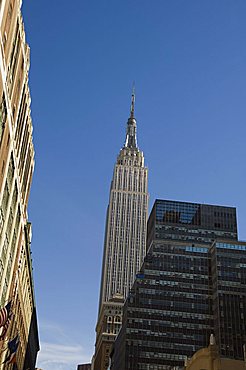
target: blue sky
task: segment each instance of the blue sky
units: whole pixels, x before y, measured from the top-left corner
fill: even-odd
[[[125,138],[125,129],[130,107],[131,86],[134,80],[136,87],[136,112],[139,146],[144,151],[149,174],[150,210],[156,198],[168,199],[237,206],[240,239],[246,240],[245,153],[246,121],[246,0],[168,0],[78,0],[64,1],[38,0],[32,1],[24,0],[22,7],[27,41],[31,47],[31,60],[30,81],[36,164],[29,206],[29,218],[33,225],[32,250],[41,347],[39,366],[46,370],[73,370],[80,363],[90,361],[94,348],[106,210],[114,162]]]

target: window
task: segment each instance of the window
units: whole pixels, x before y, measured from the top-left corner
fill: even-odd
[[[4,131],[4,129],[7,117],[7,111],[6,102],[4,94],[3,93],[2,98],[0,105],[0,143],[1,145],[2,138]]]

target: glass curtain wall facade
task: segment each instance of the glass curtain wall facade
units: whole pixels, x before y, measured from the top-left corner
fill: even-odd
[[[183,242],[179,243],[165,241],[153,243],[148,252],[140,273],[137,277],[124,308],[122,331],[120,335],[125,338],[121,341],[117,339],[115,344],[114,361],[113,369],[123,370],[128,369],[134,370],[139,369],[143,370],[150,369],[171,369],[171,365],[176,366],[183,365],[186,356],[190,356],[208,342],[211,331],[212,320],[211,305],[211,289],[209,283],[209,270],[208,249],[206,245]],[[125,353],[122,357],[122,348],[125,342]]]
[[[209,341],[210,334],[214,332],[222,356],[242,359],[242,348],[245,341],[245,267],[245,249],[246,243],[237,243],[237,235],[236,212],[235,208],[181,202],[163,201],[159,200],[155,203],[148,222],[148,251],[143,264],[125,303],[124,307],[122,328],[115,342],[112,357],[111,370],[139,369],[144,370],[170,370],[175,366],[183,368],[185,357],[190,357],[199,349],[205,347]],[[235,324],[230,324],[235,313]],[[226,297],[226,292],[231,295],[230,299]],[[229,261],[230,253],[233,258]]]
[[[156,200],[150,215],[148,223],[147,243],[148,245],[155,239],[187,240],[205,243],[210,243],[217,238],[237,240],[237,232],[236,209],[232,207],[228,207],[213,205],[191,203],[165,200]]]
[[[216,339],[222,356],[237,359],[243,359],[243,344],[246,344],[246,243],[241,243],[215,242],[210,250],[211,260],[211,276],[213,291],[212,300],[214,319],[214,327]]]

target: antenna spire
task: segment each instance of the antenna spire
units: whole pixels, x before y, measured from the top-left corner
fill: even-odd
[[[136,120],[134,116],[135,102],[135,85],[133,84],[132,94],[131,99],[131,103],[130,116],[127,123],[126,138],[124,146],[125,148],[129,148],[138,150],[137,143],[136,131],[137,129],[136,124]]]
[[[133,118],[134,118],[135,101],[135,83],[133,83],[132,92],[131,102],[131,106],[130,117]]]

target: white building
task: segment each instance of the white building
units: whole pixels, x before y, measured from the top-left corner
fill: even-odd
[[[122,317],[122,305],[135,278],[142,264],[146,251],[146,242],[148,207],[148,170],[144,163],[144,156],[142,151],[138,147],[136,133],[136,120],[134,116],[135,98],[134,92],[132,96],[130,116],[127,123],[126,139],[124,145],[120,151],[114,169],[110,192],[109,203],[107,213],[102,270],[98,323],[96,329],[97,333],[96,348],[94,362],[94,370],[107,369],[109,358],[109,349],[113,342],[120,328],[111,332],[112,325],[109,320],[115,320],[111,313],[104,312],[105,303],[115,299],[116,296],[121,296],[123,299],[122,303],[118,303],[118,317]],[[108,325],[104,324],[108,321]]]

